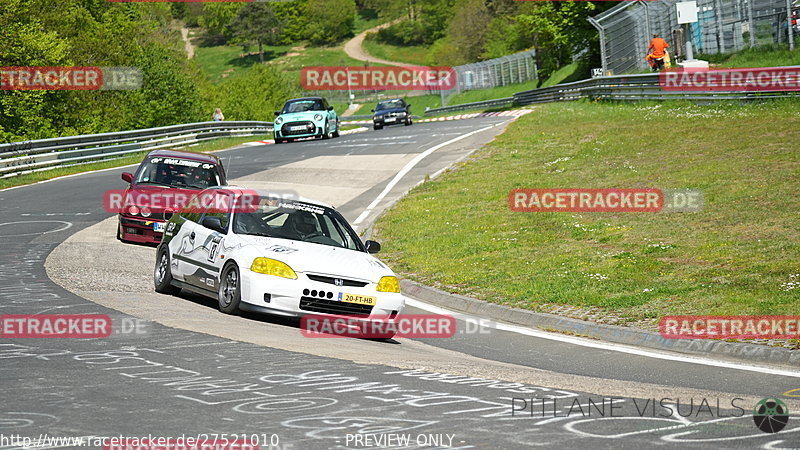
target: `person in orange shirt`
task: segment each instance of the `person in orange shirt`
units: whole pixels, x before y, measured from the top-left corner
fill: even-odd
[[[666,50],[669,46],[669,44],[657,34],[654,34],[649,46],[648,51],[647,60],[653,70],[662,70],[664,67],[664,58],[666,55]]]

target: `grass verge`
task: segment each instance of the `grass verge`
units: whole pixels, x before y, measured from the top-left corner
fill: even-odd
[[[20,175],[18,176],[0,179],[0,189],[29,184],[63,176],[104,169],[124,166],[141,162],[147,152],[140,152],[117,159],[67,167],[60,167],[46,171]],[[194,146],[182,147],[176,147],[176,149],[193,152],[202,153],[225,149],[247,142],[266,139],[271,139],[272,135],[255,135],[255,136],[231,138],[224,138],[200,143]]]
[[[651,323],[664,314],[794,314],[800,306],[800,231],[796,218],[800,161],[795,144],[800,138],[796,101],[752,105],[719,105],[704,107],[678,103],[666,104],[611,105],[582,102],[544,105],[509,126],[506,132],[452,171],[418,187],[381,218],[374,229],[384,245],[383,258],[406,277],[453,292],[472,296],[491,302],[540,311],[558,312],[571,308],[592,310],[630,322]],[[653,187],[702,189],[706,208],[698,213],[515,213],[508,210],[507,195],[513,188],[554,188],[558,187],[617,188]]]

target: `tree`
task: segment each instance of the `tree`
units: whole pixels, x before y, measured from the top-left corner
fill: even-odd
[[[308,4],[309,34],[309,38],[312,43],[318,45],[328,45],[336,43],[346,37],[351,36],[356,12],[355,0],[309,0]]]
[[[240,42],[246,44],[253,42],[258,44],[260,63],[264,62],[263,44],[277,44],[281,35],[281,23],[272,7],[269,3],[252,3],[242,8],[230,26],[236,39]]]

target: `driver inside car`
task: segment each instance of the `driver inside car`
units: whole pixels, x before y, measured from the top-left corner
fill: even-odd
[[[297,211],[288,217],[285,226],[290,234],[301,240],[304,240],[312,236],[320,234],[317,225],[317,221],[313,214],[306,211]]]

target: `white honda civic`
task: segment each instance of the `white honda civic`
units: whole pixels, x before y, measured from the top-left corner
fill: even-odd
[[[202,191],[166,224],[163,240],[158,248],[154,274],[155,291],[174,295],[181,289],[217,299],[221,312],[234,313],[243,310],[296,317],[311,314],[329,314],[341,316],[379,317],[393,321],[406,305],[396,275],[383,263],[370,254],[380,250],[379,243],[367,240],[364,244],[347,222],[333,207],[303,198],[283,198],[266,192],[226,186]]]

